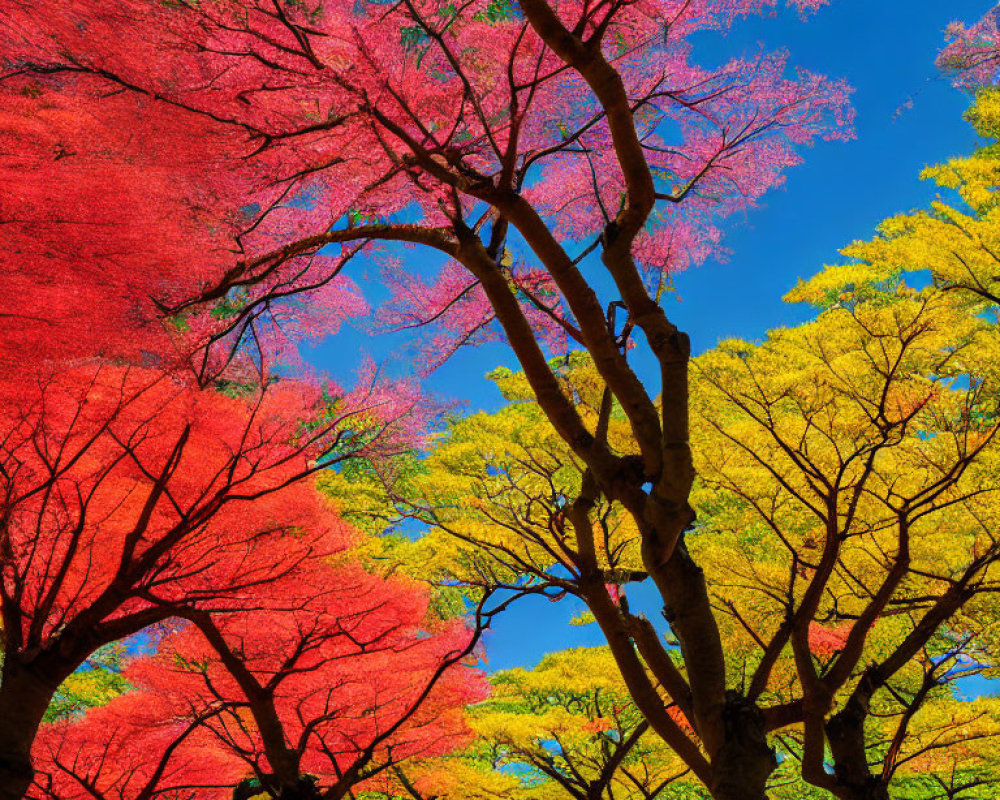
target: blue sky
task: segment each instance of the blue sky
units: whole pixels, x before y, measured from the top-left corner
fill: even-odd
[[[977,141],[961,116],[970,99],[939,78],[933,65],[947,24],[953,20],[975,21],[994,5],[994,0],[837,0],[803,22],[795,12],[782,11],[774,18],[749,20],[725,37],[708,34],[697,42],[695,60],[708,65],[748,51],[788,49],[791,63],[835,78],[846,78],[855,89],[857,139],[847,143],[821,143],[804,151],[805,163],[788,173],[786,184],[765,197],[762,206],[743,219],[730,220],[725,244],[731,253],[725,263],[711,262],[674,278],[681,301],[668,300],[667,315],[691,335],[694,352],[705,351],[723,337],[759,338],[770,328],[806,320],[809,309],[783,304],[780,298],[797,280],[839,260],[838,250],[853,240],[868,238],[884,217],[925,205],[934,195],[934,187],[917,179],[923,166],[971,151]],[[545,652],[575,645],[600,643],[595,626],[570,627],[567,622],[581,610],[568,603],[529,600],[509,611],[486,640],[491,669],[535,664]],[[510,358],[501,345],[463,351],[428,379],[428,389],[474,408],[496,409],[501,399],[483,375]],[[370,341],[360,332],[345,331],[303,354],[316,366],[337,375],[363,348],[385,358],[399,346],[400,338]],[[408,258],[422,258],[418,251],[405,251]]]

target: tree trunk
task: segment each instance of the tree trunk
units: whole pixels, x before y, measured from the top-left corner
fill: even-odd
[[[725,740],[712,761],[713,785],[709,787],[714,800],[766,800],[765,788],[768,778],[777,766],[776,755],[767,742],[763,714],[757,706],[737,692],[728,690],[723,713]]]
[[[834,792],[843,800],[889,800],[888,787],[878,776],[873,775],[869,767],[864,728],[867,717],[867,705],[856,698],[851,698],[842,710],[830,718],[826,725],[827,738],[833,758],[835,775],[838,785]]]
[[[314,779],[309,777],[300,777],[293,782],[283,785],[271,784],[263,785],[255,779],[247,779],[236,786],[233,793],[233,800],[248,800],[265,792],[269,792],[278,800],[321,800],[323,794]]]
[[[43,717],[60,682],[41,679],[13,655],[9,653],[4,661],[0,682],[0,800],[21,800],[31,785],[34,777],[34,771],[31,759],[31,748]]]
[[[875,776],[871,776],[864,784],[839,787],[836,791],[837,795],[844,800],[890,800],[890,796],[888,792],[888,787]]]

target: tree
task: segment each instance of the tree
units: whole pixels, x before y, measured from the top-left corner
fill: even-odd
[[[365,392],[335,398],[333,389],[324,394],[287,379],[261,387],[234,385],[229,393],[202,390],[178,376],[136,367],[84,363],[71,366],[19,400],[10,392],[0,414],[0,546],[3,558],[0,605],[3,622],[3,660],[0,683],[0,797],[21,798],[32,777],[30,751],[37,729],[59,686],[98,649],[184,612],[212,613],[224,609],[266,584],[297,572],[304,559],[340,548],[325,502],[301,479],[356,454],[376,455],[410,443],[406,413],[412,405],[402,395],[382,404]]]
[[[918,776],[960,786],[974,773],[977,786],[992,786],[999,776],[989,757],[973,756],[963,749],[994,736],[995,701],[961,704],[950,693],[953,681],[995,667],[997,542],[995,538],[998,401],[996,375],[997,329],[969,311],[959,297],[930,287],[917,293],[895,278],[888,286],[862,280],[867,268],[847,266],[836,279],[826,272],[794,293],[798,297],[825,296],[832,282],[841,301],[807,325],[774,332],[762,345],[731,341],[695,360],[692,424],[699,481],[694,498],[700,522],[685,541],[703,567],[726,651],[728,680],[762,708],[761,726],[783,753],[782,769],[771,778],[773,788],[795,798],[809,795],[802,779],[842,798],[888,797],[888,786],[909,786]],[[404,513],[421,517],[438,530],[413,546],[417,567],[469,586],[516,588],[524,585],[583,598],[610,639],[618,629],[643,660],[660,705],[677,704],[675,723],[683,736],[669,743],[696,776],[704,746],[691,718],[690,684],[696,679],[682,660],[668,608],[669,643],[649,619],[631,610],[629,585],[646,578],[639,552],[641,541],[628,516],[611,504],[598,505],[589,527],[568,525],[583,472],[532,400],[522,374],[500,373],[500,384],[513,403],[494,415],[480,414],[458,422],[428,460],[426,477],[410,486]],[[590,364],[578,359],[561,368],[568,390],[597,425],[602,384]],[[582,578],[588,568],[598,573],[615,606],[605,610]],[[623,413],[610,408],[603,417],[610,443],[627,437]]]
[[[998,400],[995,272],[996,145],[927,173],[960,194],[963,210],[939,202],[933,210],[888,220],[879,238],[844,250],[855,262],[827,269],[788,295],[822,309],[813,323],[773,332],[763,344],[731,341],[694,361],[692,417],[699,521],[684,545],[704,571],[726,655],[729,684],[763,710],[758,723],[776,739],[787,762],[801,763],[801,778],[840,798],[887,798],[890,785],[919,797],[973,796],[991,792],[998,775],[990,755],[994,702],[957,703],[950,688],[958,678],[996,667],[996,545]],[[585,599],[610,641],[641,656],[661,704],[668,698],[687,713],[695,682],[671,607],[665,613],[679,648],[664,645],[651,622],[630,610],[625,586],[646,579],[639,531],[622,506],[598,500],[585,524],[575,505],[586,479],[586,465],[574,457],[537,405],[524,375],[501,371],[495,377],[511,404],[495,415],[480,414],[457,423],[427,461],[427,476],[402,484],[395,498],[403,512],[423,518],[441,532],[418,544],[428,568],[473,587],[535,585],[553,593],[570,593]],[[602,379],[586,358],[575,356],[552,363],[582,418],[615,448],[632,445],[626,413],[607,398]],[[969,115],[981,133],[996,136],[996,92],[985,92]],[[677,752],[696,773],[704,744],[690,736],[694,750],[675,737]],[[907,286],[900,271],[928,269],[934,284],[919,290]],[[587,590],[586,573],[600,576],[602,591]],[[696,717],[686,717],[701,739]]]
[[[132,661],[124,674],[134,689],[76,719],[51,724],[42,729],[38,745],[38,797],[56,800],[99,797],[103,800],[145,800],[185,789],[205,798],[229,798],[252,786],[257,794],[289,800],[342,797],[364,789],[381,773],[409,759],[445,753],[467,739],[461,706],[481,698],[481,685],[471,668],[450,669],[468,656],[479,637],[458,621],[444,625],[426,617],[426,592],[416,585],[376,578],[345,562],[335,567],[321,549],[289,575],[270,582],[233,604],[236,610],[210,614],[196,609],[186,613],[192,622],[177,626],[157,643],[156,654]]]
[[[1000,300],[1000,267],[997,257],[1000,239],[996,228],[1000,215],[997,202],[998,164],[1000,157],[1000,91],[982,90],[965,116],[978,135],[989,143],[970,157],[956,158],[924,170],[923,178],[934,181],[943,194],[925,211],[896,216],[882,223],[877,237],[870,241],[853,243],[844,253],[861,264],[829,271],[827,295],[821,298],[817,290],[816,299],[828,303],[833,301],[837,281],[850,282],[852,269],[869,281],[882,279],[895,273],[928,270],[936,286],[967,304],[970,314],[988,314],[995,322]]]
[[[821,274],[816,283],[836,286],[843,299],[808,326],[773,332],[761,346],[732,341],[696,360],[693,425],[706,520],[691,545],[702,557],[731,647],[741,652],[742,679],[750,696],[770,699],[764,718],[773,731],[795,723],[803,778],[841,798],[884,798],[898,766],[916,756],[908,749],[920,741],[921,707],[930,692],[947,698],[947,669],[960,652],[983,661],[979,633],[996,623],[991,617],[969,620],[967,606],[995,591],[997,544],[994,538],[997,402],[995,374],[996,331],[934,287],[918,293],[897,280],[875,286],[856,277],[853,287]],[[872,774],[876,754],[885,755],[885,768]],[[792,296],[815,297],[808,283]]]
[[[971,26],[956,22],[949,26],[947,33],[950,40],[939,56],[938,65],[944,72],[952,77],[956,85],[971,89],[986,86],[995,85],[1000,64],[1000,6],[996,6],[982,18]]]
[[[466,751],[442,763],[432,763],[407,786],[415,800],[430,797],[572,798],[582,800],[622,797],[651,800],[688,772],[657,736],[649,734],[649,727],[632,702],[606,648],[565,650],[548,655],[532,670],[518,669],[497,672],[491,679],[493,690],[489,700],[470,710],[470,723],[478,738]]]
[[[0,25],[3,110],[0,119],[0,179],[11,188],[0,202],[0,217],[7,256],[0,318],[5,322],[0,361],[7,376],[23,375],[20,392],[30,386],[36,370],[50,371],[52,363],[69,358],[123,358],[135,363],[190,367],[205,382],[216,377],[233,354],[237,338],[252,339],[255,347],[292,355],[285,340],[309,334],[320,316],[324,331],[334,331],[340,320],[366,310],[354,287],[324,255],[308,258],[262,289],[244,288],[206,303],[202,313],[187,310],[184,303],[220,281],[245,236],[269,237],[268,228],[253,218],[253,199],[242,199],[261,183],[257,167],[242,160],[243,148],[210,120],[183,114],[150,114],[150,98],[109,91],[105,81],[88,81],[80,66],[57,82],[30,74],[14,41],[24,44],[33,27],[19,27],[18,13],[30,9],[20,4]],[[309,304],[258,300],[266,291],[278,296],[313,285]],[[87,22],[47,11],[36,17],[87,27]],[[254,197],[288,200],[278,188]]]
[[[114,800],[167,797],[228,798],[245,774],[209,729],[198,724],[203,718],[189,724],[183,717],[173,717],[175,710],[165,696],[132,689],[105,705],[89,709],[82,718],[48,723],[40,730],[35,750],[38,771],[26,797],[39,800],[85,797],[89,800]]]

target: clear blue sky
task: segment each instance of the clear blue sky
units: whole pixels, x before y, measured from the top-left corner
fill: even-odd
[[[951,20],[975,21],[995,4],[994,0],[837,0],[804,22],[795,13],[782,11],[775,18],[750,20],[724,38],[712,35],[699,40],[695,59],[707,65],[747,51],[789,49],[791,64],[850,81],[855,89],[853,100],[857,113],[857,139],[848,143],[820,144],[804,151],[805,163],[788,173],[786,185],[766,197],[762,206],[745,219],[731,219],[726,244],[731,253],[726,263],[711,263],[675,277],[682,303],[670,302],[667,310],[672,319],[691,334],[695,352],[704,351],[724,337],[758,338],[770,328],[807,319],[809,310],[783,304],[780,298],[801,277],[808,277],[826,264],[838,262],[838,249],[856,239],[870,238],[880,219],[925,205],[935,190],[917,179],[922,167],[972,150],[977,140],[961,118],[969,99],[937,76],[933,61],[943,42],[943,29]],[[575,645],[600,643],[595,626],[571,627],[566,623],[580,610],[567,602],[552,604],[540,599],[515,606],[486,639],[491,669],[534,664],[545,652]],[[498,407],[500,396],[482,376],[493,367],[511,361],[502,346],[496,345],[462,352],[428,379],[428,389],[461,402],[471,409]],[[304,354],[318,368],[339,376],[362,348],[386,358],[401,342],[394,336],[371,342],[360,332],[346,331]],[[405,251],[407,258],[421,258],[418,251]]]

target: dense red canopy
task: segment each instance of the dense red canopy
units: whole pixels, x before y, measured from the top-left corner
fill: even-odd
[[[228,798],[239,779],[252,776],[293,786],[302,774],[314,775],[322,789],[346,792],[392,776],[384,770],[407,759],[445,753],[467,741],[462,707],[483,697],[482,675],[466,667],[442,669],[466,653],[471,634],[464,625],[436,623],[426,617],[426,591],[402,581],[377,579],[347,562],[333,567],[328,558],[308,556],[285,575],[239,597],[234,612],[198,617],[198,625],[180,625],[157,642],[157,654],[131,661],[124,675],[136,689],[75,720],[43,726],[34,750],[43,796],[67,800],[91,798],[95,790],[106,800],[137,800],[178,787],[191,787],[199,800]]]

